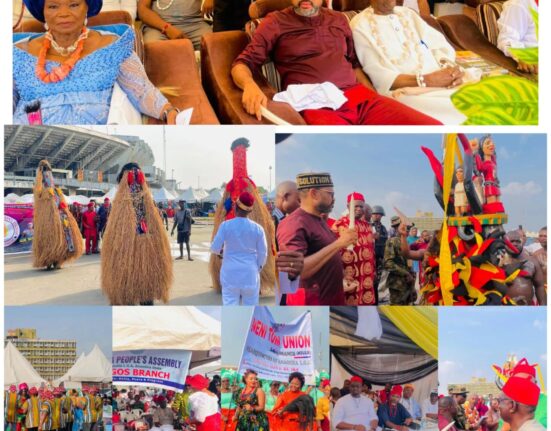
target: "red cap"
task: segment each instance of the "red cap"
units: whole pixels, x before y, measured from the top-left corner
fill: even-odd
[[[356,201],[366,202],[364,196],[360,193],[354,192],[350,194],[349,194],[347,198],[347,202],[349,205],[352,199]]]
[[[28,385],[26,383],[22,383],[19,385],[19,389],[20,391],[23,390],[28,390]]]
[[[531,377],[535,379],[536,375],[536,370],[534,365],[530,365],[528,362],[526,358],[522,358],[513,369],[511,372],[511,375],[520,374],[527,374],[531,376]]]
[[[506,382],[502,389],[503,393],[513,400],[520,403],[531,406],[537,406],[540,393],[540,389],[532,378],[524,378],[517,375],[513,375]]]
[[[35,387],[31,387],[29,390],[29,394],[34,396],[38,395],[38,389]]]
[[[109,202],[110,201],[109,197],[105,197],[104,202]]]
[[[250,193],[246,191],[245,191],[240,194],[240,195],[236,203],[242,209],[246,211],[251,211],[254,203],[254,196]]]
[[[395,395],[402,396],[402,387],[399,385],[395,385],[391,390],[390,395]]]
[[[325,388],[326,386],[330,386],[330,380],[328,379],[323,379],[321,382],[321,388]]]
[[[9,388],[9,392],[13,392],[12,393],[17,391],[17,389],[16,385],[10,385]]]
[[[363,383],[363,381],[361,377],[357,376],[353,376],[350,380],[351,384],[352,382],[356,382]]]
[[[88,208],[93,207],[94,207],[94,203],[93,202],[89,202],[87,205]]]
[[[189,378],[189,386],[190,386],[195,389],[200,390],[206,389],[209,385],[209,379],[201,375],[194,375]]]

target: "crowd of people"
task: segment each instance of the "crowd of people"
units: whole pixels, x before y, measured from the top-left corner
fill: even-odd
[[[444,35],[425,22],[417,11],[386,0],[373,0],[370,6],[348,22],[344,14],[328,8],[323,0],[292,0],[292,6],[268,14],[254,32],[249,43],[234,61],[231,73],[234,83],[243,90],[242,103],[246,112],[260,119],[269,99],[252,77],[271,58],[281,78],[282,90],[277,100],[288,102],[310,124],[348,125],[353,124],[458,124],[466,119],[452,104],[450,96],[461,84],[481,79],[475,73],[467,73],[455,63],[455,51]],[[180,107],[173,106],[161,91],[150,82],[138,57],[133,51],[134,30],[126,25],[113,25],[106,29],[92,29],[87,26],[87,18],[97,15],[102,9],[102,0],[55,0],[55,7],[50,7],[51,0],[23,0],[32,16],[44,24],[46,33],[14,35],[14,124],[105,124],[113,121],[112,105],[174,124]],[[142,23],[145,44],[159,40],[189,39],[198,51],[203,36],[214,30],[204,17],[212,14],[215,31],[242,30],[248,18],[248,2],[169,0],[165,1],[139,0],[135,8]],[[538,46],[528,1],[509,0],[500,23],[499,47],[510,57],[509,48]],[[537,74],[537,67],[519,62],[519,70]],[[323,34],[324,48],[314,45],[314,34]],[[326,89],[324,97],[314,97],[320,85]]]
[[[66,389],[62,387],[53,387],[46,385],[38,387],[30,387],[25,383],[20,383],[18,389],[15,385],[11,385],[4,395],[4,417],[5,429],[9,431],[31,430],[38,431],[98,431],[104,422],[104,408],[107,412],[111,411],[111,397],[106,394],[101,395],[98,387],[84,386],[80,389]]]
[[[536,419],[536,410],[540,407],[546,410],[546,406],[539,406],[541,389],[536,382],[536,368],[523,359],[517,364],[508,377],[508,380],[501,385],[500,391],[497,396],[492,394],[484,395],[470,394],[465,385],[449,385],[448,390],[448,396],[441,397],[438,402],[438,420],[440,430],[451,431],[497,431],[498,429],[514,431],[542,431],[547,428],[541,422],[541,417]]]

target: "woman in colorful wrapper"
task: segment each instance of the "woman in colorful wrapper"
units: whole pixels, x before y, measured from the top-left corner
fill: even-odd
[[[168,236],[154,202],[143,172],[137,163],[130,163],[123,166],[117,178],[118,188],[112,207],[103,239],[101,268],[102,274],[102,289],[112,305],[153,305],[154,299],[167,303],[169,299],[169,291],[173,281],[172,261]]]
[[[103,0],[24,0],[26,7],[37,20],[44,23],[46,33],[14,33],[13,60],[13,124],[102,124],[135,122],[140,113],[174,124],[178,112],[149,80],[140,60],[134,52],[134,31],[130,26],[121,24],[91,29],[87,27],[88,18],[96,15],[101,11]]]
[[[330,380],[326,379],[321,381],[320,387],[324,393],[323,397],[319,398],[316,407],[316,419],[318,422],[318,429],[322,431],[330,431],[330,395],[331,389]]]
[[[305,378],[303,374],[299,372],[294,372],[289,375],[289,380],[288,390],[282,393],[277,400],[273,411],[277,418],[274,431],[311,431],[316,429],[315,417],[316,413],[314,403],[311,397],[300,389],[305,385]]]
[[[47,160],[39,161],[34,189],[34,210],[33,215],[34,233],[32,245],[33,266],[37,268],[58,269],[66,262],[79,258],[83,252],[83,243],[81,234],[78,226],[68,207],[61,189],[55,187],[51,166]]]
[[[235,371],[226,369],[221,370],[221,386],[220,391],[222,431],[234,431],[236,425],[233,419],[236,409],[236,405],[233,399],[233,394],[232,385],[236,377]]]
[[[186,385],[191,388],[192,393],[189,398],[190,423],[195,425],[196,431],[221,431],[221,416],[218,410],[218,397],[207,389],[209,385],[209,379],[200,375],[195,375],[187,377]]]
[[[264,409],[266,397],[264,391],[258,387],[257,373],[252,370],[248,370],[244,373],[243,380],[245,387],[238,390],[234,395],[234,402],[237,407],[234,418],[237,423],[236,427],[236,431],[265,431],[269,430],[268,419]]]

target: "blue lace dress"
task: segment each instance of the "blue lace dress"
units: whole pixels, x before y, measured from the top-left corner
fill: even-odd
[[[82,58],[66,78],[58,83],[45,83],[38,78],[35,73],[38,58],[15,45],[40,36],[42,34],[15,33],[13,37],[13,89],[14,93],[13,108],[13,124],[28,124],[25,107],[36,101],[40,101],[43,124],[65,124],[70,125],[107,124],[112,93],[115,83],[119,85],[134,107],[142,113],[155,118],[159,118],[163,107],[168,101],[149,80],[139,59],[133,51],[134,41],[134,33],[131,27],[122,24],[92,28],[103,34],[113,34],[118,36],[114,42]],[[46,61],[46,70],[50,71],[60,63],[52,61]]]

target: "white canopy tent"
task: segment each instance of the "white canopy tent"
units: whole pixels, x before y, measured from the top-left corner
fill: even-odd
[[[89,203],[92,198],[81,195],[74,195],[72,196],[66,196],[66,199],[69,204],[72,204],[76,202],[80,204],[85,206]]]
[[[139,313],[135,307],[122,307],[113,308],[113,351],[151,349],[174,349],[207,351],[214,347],[221,346],[221,323],[195,307],[176,307],[168,306],[159,308],[151,307],[140,307]]]
[[[188,203],[195,203],[199,202],[204,198],[207,196],[204,196],[196,190],[191,187],[189,187],[189,188],[183,191],[177,198],[178,201],[182,200],[187,202]]]
[[[86,355],[80,357],[64,376],[56,380],[55,382],[58,386],[62,381],[66,387],[69,387],[71,382],[76,382],[80,383],[84,382],[107,383],[112,382],[112,370],[111,361],[107,359],[105,355],[97,345],[94,345],[93,349]]]
[[[35,386],[39,386],[46,381],[38,374],[38,373],[31,364],[18,350],[9,340],[4,351],[4,383],[5,387],[12,385],[17,385],[24,382],[30,387]]]
[[[18,199],[17,203],[33,203],[34,201],[34,195],[32,194],[27,194],[23,195]]]
[[[205,375],[213,373],[222,369],[222,364],[221,359],[217,359],[217,360],[201,365],[198,366],[191,369],[190,368],[189,374],[192,375],[198,374]]]
[[[213,189],[209,194],[204,200],[204,202],[216,204],[222,199],[223,193],[221,189]]]
[[[72,381],[70,377],[74,372],[74,371],[84,359],[86,355],[82,352],[73,365],[65,374],[65,375],[57,379],[53,382],[57,387],[62,383],[64,384],[65,388],[70,389],[77,388],[81,388],[81,383]]]
[[[164,202],[171,201],[175,199],[175,196],[169,191],[164,187],[161,188],[156,190],[152,191],[153,198],[155,202]]]
[[[202,188],[197,188],[199,189],[194,189],[194,191],[201,201],[205,199],[209,194],[206,190]]]
[[[7,203],[15,203],[19,202],[20,198],[20,196],[14,193],[10,193],[4,197],[4,202]]]

